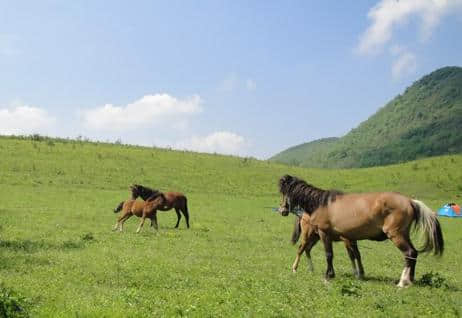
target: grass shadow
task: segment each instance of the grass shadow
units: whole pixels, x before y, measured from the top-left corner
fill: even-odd
[[[0,249],[6,249],[11,251],[18,252],[33,253],[42,250],[69,250],[80,249],[84,248],[86,244],[84,240],[72,241],[74,240],[67,240],[59,243],[55,243],[49,242],[42,240],[37,241],[27,240],[0,240]]]

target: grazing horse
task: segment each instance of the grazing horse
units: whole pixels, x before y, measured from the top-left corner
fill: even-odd
[[[144,209],[144,213],[152,213],[156,214],[156,211],[152,211],[153,209],[163,211],[167,211],[174,208],[177,215],[177,222],[174,228],[178,228],[181,217],[180,211],[184,215],[186,222],[187,228],[189,228],[189,214],[187,204],[187,199],[185,195],[179,192],[168,192],[162,193],[157,190],[154,190],[144,186],[135,184],[131,186],[132,198],[133,199],[140,197],[148,203],[153,200],[160,197],[159,201],[156,201],[156,204],[147,204]]]
[[[163,199],[159,193],[158,197],[148,202],[143,201],[139,200],[135,200],[131,199],[123,201],[114,209],[114,213],[122,212],[115,225],[113,229],[114,231],[118,229],[122,232],[124,222],[132,216],[135,215],[142,218],[141,222],[136,232],[139,233],[146,217],[151,219],[151,227],[155,227],[155,229],[158,229],[156,210],[155,206],[156,208],[163,203]],[[146,209],[148,213],[144,212],[146,207],[150,208]]]
[[[295,244],[302,235],[301,245],[300,243],[295,260],[292,266],[292,272],[296,272],[299,264],[301,255],[305,252],[308,260],[308,266],[309,270],[313,271],[313,266],[310,252],[314,245],[319,241],[320,237],[311,224],[309,214],[303,212],[303,216],[296,216],[291,242]],[[343,239],[347,251],[352,265],[353,275],[361,279],[364,277],[364,269],[361,260],[361,256],[356,241],[350,241],[346,239]]]
[[[440,224],[434,212],[421,201],[415,200],[398,193],[388,192],[345,194],[337,191],[320,189],[296,177],[285,175],[279,181],[279,190],[283,197],[278,211],[285,217],[294,207],[299,206],[310,216],[310,224],[318,234],[324,245],[327,263],[326,279],[334,277],[332,242],[336,240],[345,240],[354,241],[366,239],[381,241],[389,238],[403,254],[405,259],[405,265],[397,287],[404,287],[412,284],[415,276],[415,269],[418,252],[429,252],[433,250],[435,255],[442,255],[444,250],[444,241]],[[421,230],[425,239],[423,247],[419,250],[414,247],[410,239],[410,231],[412,223]]]

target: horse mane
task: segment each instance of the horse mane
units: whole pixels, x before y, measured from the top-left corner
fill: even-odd
[[[165,200],[163,193],[156,189],[152,189],[139,184],[135,184],[130,187],[130,188],[132,192],[132,198],[135,199],[139,196],[145,201],[153,200],[160,196],[162,196]]]
[[[339,195],[343,195],[343,192],[336,190],[324,190],[307,183],[307,182],[294,176],[285,175],[279,179],[279,190],[281,194],[290,198],[290,202],[292,206],[299,206],[306,212],[310,214],[318,208],[322,206],[326,206],[329,202],[334,202]]]

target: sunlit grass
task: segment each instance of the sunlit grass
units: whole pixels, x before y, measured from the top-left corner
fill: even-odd
[[[400,316],[459,316],[462,306],[460,259],[459,246],[462,241],[461,220],[441,219],[446,242],[446,254],[440,259],[425,255],[419,256],[416,278],[421,284],[399,291],[395,286],[403,265],[401,254],[390,242],[360,241],[367,280],[358,282],[351,274],[350,263],[342,244],[335,244],[335,263],[337,278],[326,284],[323,280],[325,264],[321,243],[313,249],[314,273],[308,273],[304,258],[297,274],[291,274],[290,267],[296,252],[289,242],[293,219],[281,217],[267,208],[278,204],[277,181],[282,174],[289,173],[297,175],[320,187],[354,191],[394,190],[419,198],[434,208],[448,201],[458,201],[462,184],[462,156],[435,158],[396,166],[354,170],[319,170],[295,168],[249,159],[147,148],[72,142],[46,142],[0,138],[0,221],[0,280],[5,288],[12,290],[28,300],[27,308],[32,316],[139,317],[172,316],[214,317],[221,316],[280,316],[284,317],[339,316],[395,317]],[[178,230],[173,229],[177,218],[174,212],[163,212],[158,215],[160,230],[156,233],[146,225],[140,234],[135,234],[139,219],[133,217],[127,221],[123,233],[111,232],[117,216],[111,211],[122,200],[129,197],[128,185],[135,182],[164,190],[179,190],[187,194],[191,219],[191,229],[187,230],[183,218]]]

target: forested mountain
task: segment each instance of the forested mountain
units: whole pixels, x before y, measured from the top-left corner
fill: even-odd
[[[406,89],[404,93],[396,97],[368,119],[341,138],[327,138],[306,143],[288,149],[274,156],[269,160],[289,164],[293,164],[307,167],[346,168],[376,166],[408,161],[420,158],[445,154],[462,153],[462,67],[444,67],[425,76]]]

